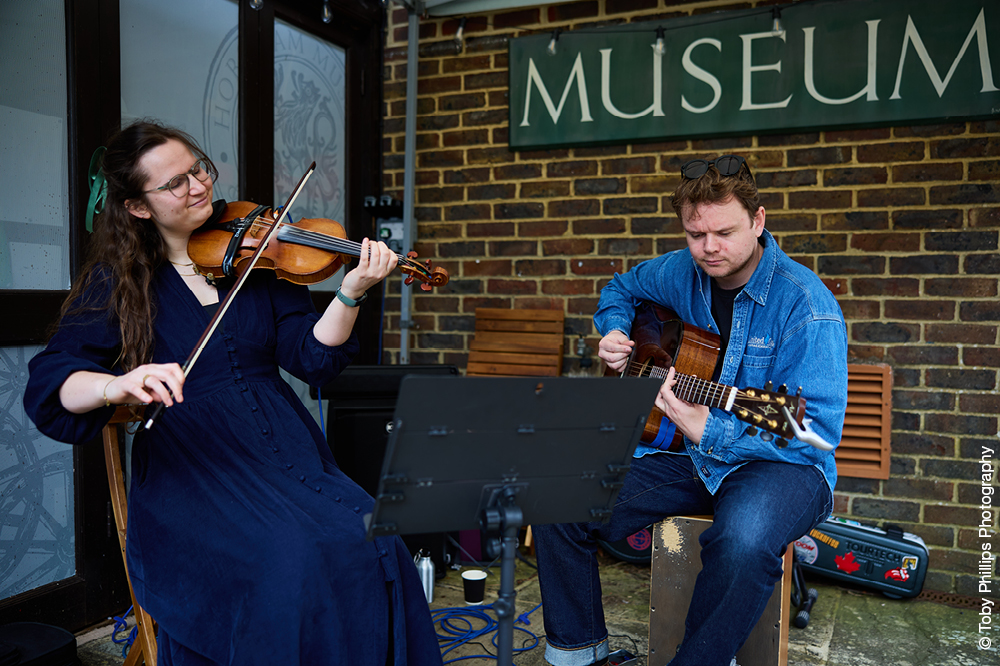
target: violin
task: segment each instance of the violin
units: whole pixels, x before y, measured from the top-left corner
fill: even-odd
[[[361,243],[348,240],[344,228],[337,222],[324,218],[304,218],[294,222],[281,222],[273,238],[260,253],[255,266],[274,270],[278,277],[299,284],[314,284],[326,279],[352,258],[361,256]],[[188,254],[198,271],[211,281],[242,274],[263,239],[268,237],[278,216],[271,208],[249,202],[229,202],[218,221],[204,226],[193,233],[188,242]],[[397,253],[398,267],[407,277],[403,281],[408,285],[417,280],[424,291],[447,284],[450,275],[443,267],[433,267],[430,259],[422,263],[414,260],[418,254],[412,251],[404,255]]]
[[[254,267],[259,266],[274,269],[279,277],[303,284],[315,283],[334,273],[344,262],[344,256],[359,257],[362,244],[346,240],[342,226],[330,220],[301,220],[297,223],[286,223],[287,213],[317,166],[314,161],[293,190],[277,217],[270,216],[271,208],[241,201],[227,205],[220,217],[223,221],[205,225],[190,237],[187,251],[198,271],[211,281],[223,277],[235,277],[235,282],[224,298],[184,364],[183,373],[186,378]],[[448,274],[442,267],[432,269],[429,259],[424,266],[414,261],[415,252],[411,252],[405,257],[397,254],[400,269],[407,274],[406,283],[411,284],[414,279],[422,279],[421,288],[425,290],[448,283]],[[150,430],[165,406],[165,402],[158,402],[145,422],[144,429]]]

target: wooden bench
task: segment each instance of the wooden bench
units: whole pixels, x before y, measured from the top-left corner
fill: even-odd
[[[467,376],[561,376],[564,345],[564,312],[555,310],[513,310],[493,308],[476,308],[475,335],[470,345],[467,369]]]

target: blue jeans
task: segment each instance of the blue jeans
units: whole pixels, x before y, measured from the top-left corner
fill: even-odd
[[[728,666],[759,619],[782,572],[782,557],[787,545],[827,518],[832,510],[832,492],[818,467],[766,461],[750,462],[726,476],[715,496],[708,492],[686,455],[652,454],[633,460],[609,523],[533,525],[547,643],[546,660],[556,666],[585,666],[609,654],[596,555],[596,538],[614,543],[663,518],[675,515],[714,514],[714,522],[700,537],[703,568],[698,576],[685,624],[684,639],[669,666]]]

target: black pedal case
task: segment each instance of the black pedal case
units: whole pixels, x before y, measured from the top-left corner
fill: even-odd
[[[918,536],[905,532],[898,526],[887,524],[883,528],[838,518],[830,518],[793,543],[796,559],[804,570],[878,591],[891,598],[914,597],[921,593],[928,566],[928,550],[923,540]]]

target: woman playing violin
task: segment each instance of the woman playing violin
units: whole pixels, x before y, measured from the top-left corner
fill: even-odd
[[[228,287],[209,284],[194,268],[186,250],[190,234],[222,212],[213,198],[214,166],[188,134],[143,120],[123,129],[109,142],[103,165],[108,194],[91,243],[91,259],[69,294],[58,329],[45,349],[32,360],[24,407],[42,432],[63,442],[80,443],[95,438],[120,404],[163,403],[167,407],[152,429],[138,432],[133,442],[127,552],[129,571],[138,603],[157,620],[160,664],[441,664],[425,598],[411,558],[399,538],[366,541],[363,515],[372,510],[373,500],[339,470],[315,421],[279,374],[280,367],[316,387],[332,380],[359,350],[352,329],[358,310],[350,305],[395,268],[397,257],[382,243],[364,241],[358,265],[344,276],[340,294],[321,315],[315,312],[307,288],[277,279],[271,270],[253,270],[186,379],[177,361],[190,353]]]

